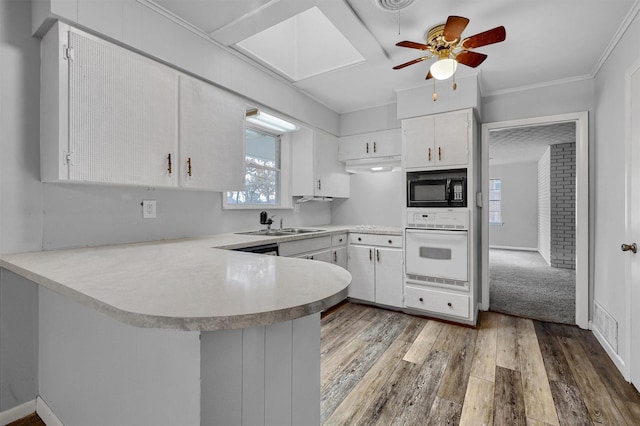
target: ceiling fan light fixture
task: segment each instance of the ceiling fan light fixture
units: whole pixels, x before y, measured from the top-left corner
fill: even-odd
[[[457,67],[457,61],[454,59],[448,58],[440,59],[431,65],[430,70],[431,73],[434,78],[440,80],[445,80],[453,76],[456,71]]]

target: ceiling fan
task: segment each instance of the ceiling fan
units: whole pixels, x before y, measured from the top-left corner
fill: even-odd
[[[428,30],[425,44],[409,41],[402,41],[396,44],[397,46],[429,51],[427,55],[393,67],[393,69],[400,69],[436,57],[437,61],[432,64],[428,73],[426,79],[434,78],[440,80],[446,79],[454,75],[458,63],[474,68],[478,67],[488,56],[472,50],[476,48],[504,41],[506,37],[506,32],[503,25],[466,38],[461,38],[462,33],[469,22],[468,18],[457,16],[449,16],[445,24],[437,25]]]

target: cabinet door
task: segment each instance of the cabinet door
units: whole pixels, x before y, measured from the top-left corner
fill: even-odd
[[[399,249],[375,248],[375,302],[380,304],[397,307],[403,307],[403,251]]]
[[[366,137],[359,134],[339,138],[339,153],[338,160],[343,161],[366,158],[369,155],[366,148]]]
[[[244,159],[244,103],[237,97],[221,89],[191,77],[180,76],[180,119],[179,123],[180,145],[180,159],[179,170],[181,187],[222,191],[244,189],[245,164]]]
[[[469,156],[470,123],[469,112],[463,111],[444,114],[435,116],[435,126],[434,130],[435,138],[435,164],[444,166],[449,165],[467,165]]]
[[[309,252],[300,254],[293,256],[291,256],[303,259],[320,261],[330,263],[332,263],[332,253],[330,249],[326,249],[317,251],[313,252]]]
[[[427,116],[403,120],[402,129],[405,149],[404,154],[406,168],[419,168],[431,166],[435,165],[434,146],[434,120],[433,116]]]
[[[69,62],[69,180],[119,184],[132,184],[154,186],[174,186],[177,182],[175,173],[169,173],[167,160],[170,153],[175,160],[177,152],[177,71],[122,48],[87,35],[71,31],[69,35],[69,44],[73,51],[73,58]]]
[[[349,197],[349,175],[344,170],[343,166],[338,160],[338,138],[324,131],[316,130],[315,135],[315,143],[314,147],[315,155],[315,170],[314,195],[332,197]]]
[[[348,265],[347,258],[347,247],[345,246],[339,246],[341,247],[337,247],[333,248],[333,254],[332,263],[347,269]]]
[[[352,276],[352,281],[349,287],[348,296],[354,298],[372,302],[375,300],[374,265],[374,248],[367,246],[360,246],[348,245],[348,269]]]
[[[401,155],[401,133],[400,129],[394,129],[392,130],[376,132],[369,134],[366,141],[369,145],[370,157],[378,157],[397,156]]]

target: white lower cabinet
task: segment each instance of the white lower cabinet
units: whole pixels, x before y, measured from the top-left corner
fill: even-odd
[[[349,236],[348,257],[348,269],[352,276],[352,282],[349,288],[349,297],[388,306],[403,307],[403,261],[402,240],[401,236],[394,236],[374,234],[362,234],[354,233]]]
[[[465,318],[469,317],[470,309],[470,298],[468,294],[457,293],[435,289],[412,285],[405,286],[405,303],[407,308],[412,308],[439,314],[443,314],[458,317]]]
[[[348,238],[346,233],[342,234],[332,235],[332,263],[347,269],[348,265],[348,261],[347,244]]]
[[[302,258],[312,260],[317,260],[332,263],[331,236],[323,236],[319,237],[314,237],[279,243],[279,253],[281,256]]]

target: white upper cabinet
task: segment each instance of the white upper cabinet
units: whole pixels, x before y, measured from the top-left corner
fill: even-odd
[[[338,159],[338,138],[321,130],[304,128],[292,135],[293,196],[338,197],[349,198],[349,176],[345,171]]]
[[[391,130],[381,131],[347,136],[339,138],[339,160],[342,161],[380,157],[397,156],[401,155],[401,129],[393,129]]]
[[[244,176],[244,102],[230,93],[183,74],[174,69],[126,49],[62,24],[57,24],[44,37],[42,43],[41,130],[41,180],[46,181],[65,181],[167,187],[184,187],[218,191],[242,189]]]
[[[180,177],[179,182],[181,186],[189,188],[223,191],[244,189],[244,116],[245,106],[242,100],[225,91],[196,79],[180,75],[179,152],[180,163],[179,168]]]
[[[469,160],[469,151],[472,138],[473,115],[471,110],[463,110],[454,112],[408,119],[403,120],[402,125],[405,152],[404,156],[406,169],[430,167],[467,165]]]
[[[53,49],[62,55],[43,61],[43,73],[61,63],[63,67],[61,75],[68,73],[68,87],[57,87],[58,102],[47,102],[43,99],[44,115],[55,109],[68,109],[68,138],[58,140],[43,127],[42,142],[61,147],[61,159],[44,158],[43,162],[54,161],[63,171],[50,170],[54,173],[43,173],[43,181],[56,175],[63,180],[120,184],[135,184],[153,186],[171,186],[176,184],[176,176],[169,172],[169,156],[175,157],[177,153],[177,72],[141,56],[91,36],[71,31],[68,35],[68,50]],[[42,96],[52,95],[56,88],[46,88]],[[61,127],[67,123],[58,123]]]

